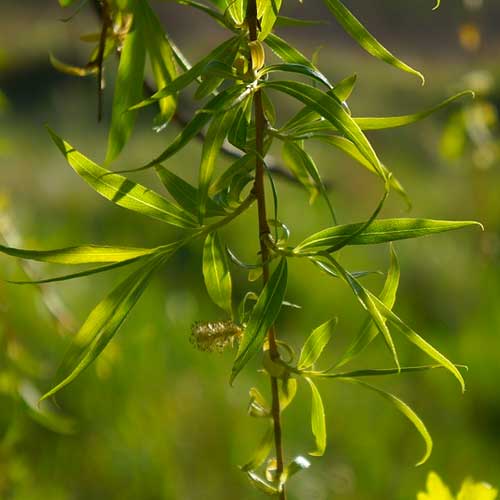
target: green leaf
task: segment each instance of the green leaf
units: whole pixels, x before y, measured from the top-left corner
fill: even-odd
[[[281,92],[286,93],[305,104],[329,121],[349,139],[353,142],[363,155],[374,167],[381,177],[385,180],[385,174],[378,158],[370,143],[359,127],[345,110],[339,99],[333,95],[327,94],[315,88],[305,84],[297,82],[279,81],[268,81],[260,83],[262,87],[272,88]]]
[[[369,318],[359,333],[349,346],[340,360],[334,367],[343,366],[363,351],[378,334],[378,329]],[[391,257],[389,270],[379,299],[391,310],[395,304],[397,291],[399,285],[400,273],[399,261],[392,244],[390,248]]]
[[[214,173],[217,158],[223,143],[234,120],[237,110],[231,110],[219,115],[217,114],[212,120],[208,129],[203,145],[199,175],[199,197],[198,201],[199,211],[199,218],[202,223],[206,213],[206,208],[210,184]]]
[[[280,15],[277,19],[275,25],[281,27],[309,26],[319,25],[324,24],[328,24],[324,21],[314,20],[306,20],[285,16]]]
[[[294,167],[292,171],[295,173],[299,181],[309,190],[307,181],[309,176],[313,179],[315,187],[319,188],[320,192],[328,207],[334,224],[336,224],[336,217],[334,209],[329,198],[324,184],[314,160],[308,155],[304,149],[294,142],[287,141],[284,145],[283,152],[284,159],[290,167]]]
[[[271,33],[266,37],[265,42],[272,51],[281,59],[286,63],[292,64],[296,64],[308,67],[315,72],[321,73],[319,71],[309,59],[283,39],[273,33]],[[331,84],[327,85],[331,88]],[[326,80],[326,77],[322,77]]]
[[[482,226],[476,221],[455,221],[409,218],[398,218],[396,219],[381,219],[375,220],[362,232],[349,241],[349,245],[362,245],[377,244],[404,239],[414,238],[463,228],[471,226]],[[354,223],[356,224],[338,225],[321,231],[310,236],[303,241],[293,250],[297,253],[301,253],[322,248],[328,248],[336,245],[345,238],[353,234],[361,227],[363,223]]]
[[[385,369],[364,369],[347,372],[339,372],[335,373],[323,372],[307,372],[307,375],[311,377],[328,378],[334,379],[337,378],[348,378],[389,376],[394,375],[399,375],[403,373],[412,373],[428,371],[438,369],[444,369],[443,365],[420,365],[422,366],[400,367],[400,369],[395,368]],[[458,367],[465,368],[465,365],[455,365]]]
[[[256,0],[257,8],[257,16],[260,21],[260,31],[258,35],[258,39],[262,41],[262,40],[266,39],[273,30],[273,28],[277,20],[282,3],[282,0]]]
[[[216,60],[240,43],[240,37],[235,36],[227,40],[217,47],[201,60],[190,68],[189,70],[181,74],[167,85],[159,90],[149,98],[131,106],[132,110],[141,108],[152,104],[161,99],[173,95],[182,90],[199,77],[203,72],[208,64],[212,61]]]
[[[136,4],[137,16],[136,20],[146,47],[157,88],[160,89],[168,85],[177,75],[177,70],[173,51],[168,39],[156,14],[151,8],[146,0],[141,0]],[[161,126],[165,126],[168,123],[175,112],[177,99],[175,95],[171,95],[159,100]]]
[[[166,149],[157,157],[145,165],[137,168],[126,170],[122,170],[122,172],[135,172],[148,169],[170,158],[185,146],[190,143],[193,138],[197,136],[210,121],[216,113],[233,106],[245,98],[248,94],[248,90],[245,85],[234,85],[220,93],[207,103],[204,108],[197,111],[195,115]]]
[[[474,97],[474,92],[467,90],[456,94],[445,100],[433,107],[421,112],[407,115],[386,117],[357,117],[355,120],[362,130],[379,130],[399,127],[414,123],[421,120],[446,107],[450,104],[459,99],[466,96]]]
[[[272,419],[268,421],[268,422],[266,431],[249,461],[239,468],[243,471],[254,471],[260,467],[264,462],[268,456],[271,451],[273,445],[274,439],[274,432]]]
[[[333,91],[338,98],[342,101],[347,101],[351,95],[354,89],[357,80],[357,76],[358,75],[354,74],[338,82],[334,87]]]
[[[52,250],[35,250],[19,249],[5,246],[0,244],[0,252],[15,257],[31,260],[59,264],[71,264],[69,265],[82,264],[111,263],[122,262],[136,259],[153,253],[157,251],[159,247],[153,248],[144,248],[122,247],[104,246],[90,245],[70,247]]]
[[[329,136],[325,137],[320,137],[320,140],[335,147],[336,147],[350,156],[371,172],[378,175],[378,171],[373,166],[359,151],[357,147],[350,140],[340,136]],[[392,173],[382,164],[381,166],[385,176],[389,179],[389,183],[390,187],[403,197],[409,207],[411,207],[411,203],[405,190],[398,180],[393,175],[389,176]]]
[[[59,0],[59,3],[61,7],[67,7],[71,5],[74,1],[75,0]]]
[[[114,93],[111,123],[108,139],[108,147],[106,155],[106,163],[110,162],[116,158],[127,142],[131,134],[137,113],[128,109],[142,98],[146,50],[143,34],[135,27],[126,37],[121,53]]]
[[[266,336],[269,329],[274,323],[281,309],[286,290],[287,282],[287,264],[286,259],[282,259],[272,274],[262,291],[252,311],[243,335],[233,367],[230,381],[232,385],[235,378],[246,364],[257,352],[261,351]]]
[[[340,0],[324,0],[327,6],[347,33],[363,48],[371,55],[401,70],[418,76],[424,85],[425,81],[424,76],[418,71],[412,68],[402,61],[397,58],[382,45],[378,42],[345,6]]]
[[[49,129],[52,139],[66,158],[69,164],[95,191],[115,204],[149,217],[157,219],[168,224],[185,228],[194,228],[196,224],[189,214],[150,189],[112,172],[96,164],[80,153]]]
[[[203,273],[206,287],[209,294],[214,303],[231,315],[232,315],[232,283],[227,254],[221,242],[217,232],[209,234],[205,241],[203,253]]]
[[[70,65],[61,61],[52,54],[49,54],[49,59],[52,66],[59,72],[73,76],[83,77],[94,74],[98,72],[98,66],[94,63],[89,63],[82,67],[78,66]]]
[[[89,269],[82,271],[48,278],[33,280],[23,280],[25,281],[10,280],[6,281],[9,283],[21,285],[28,284],[39,284],[56,282],[70,280],[74,279],[104,272],[128,265],[140,259],[140,258],[133,259]]]
[[[308,383],[310,387],[312,396],[311,411],[311,427],[313,435],[315,439],[316,449],[308,454],[314,456],[321,456],[324,454],[326,447],[326,425],[324,408],[320,393],[313,381],[306,376],[305,379]]]
[[[309,202],[313,203],[318,194],[318,187],[311,179],[308,172],[305,168],[301,157],[299,157],[296,151],[299,147],[290,141],[284,141],[282,151],[282,156],[284,163],[304,188],[305,188],[309,195]]]
[[[387,321],[398,329],[407,339],[430,357],[440,364],[445,368],[452,373],[459,383],[463,393],[465,390],[465,383],[461,374],[456,366],[435,348],[426,341],[407,325],[382,302],[370,292],[368,292],[375,303],[380,313]]]
[[[252,471],[247,471],[247,476],[251,484],[258,490],[270,496],[277,496],[279,493],[278,489],[272,486],[267,482]]]
[[[353,379],[340,379],[343,381],[356,384],[375,392],[393,404],[397,410],[401,412],[413,425],[422,437],[425,443],[426,449],[422,459],[415,465],[419,466],[426,462],[432,453],[433,444],[432,439],[425,425],[418,415],[403,401],[392,394],[357,379],[351,378]]]
[[[71,382],[96,359],[112,338],[124,321],[130,311],[142,294],[156,269],[165,261],[165,256],[151,258],[140,268],[132,273],[123,281],[104,299],[94,308],[74,338],[66,354],[58,371],[55,384],[41,399],[41,401],[53,395]]]
[[[324,75],[317,70],[308,66],[302,64],[292,63],[283,63],[281,64],[277,64],[266,66],[259,72],[259,77],[272,73],[277,72],[289,72],[303,75],[311,78],[323,84],[329,88],[333,88],[329,82]]]
[[[386,324],[385,318],[381,313],[377,304],[373,299],[374,295],[372,294],[359,283],[353,275],[344,269],[334,258],[330,256],[329,261],[343,281],[349,286],[362,306],[369,314],[374,323],[382,334],[387,347],[394,360],[395,364],[398,369],[400,368],[397,352],[390,332]]]
[[[333,331],[338,321],[336,317],[315,328],[304,344],[301,351],[297,367],[299,370],[303,370],[312,366],[319,358],[324,349],[329,342],[333,333]]]
[[[198,206],[199,193],[197,189],[183,179],[161,165],[155,166],[155,170],[161,181],[167,190],[182,208],[197,217],[199,209]],[[223,208],[218,205],[209,197],[207,200],[207,217],[218,216],[222,216],[226,214]]]

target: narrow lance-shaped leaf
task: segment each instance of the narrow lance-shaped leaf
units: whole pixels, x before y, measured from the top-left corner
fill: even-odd
[[[231,37],[213,50],[204,58],[194,65],[187,71],[183,73],[176,78],[149,98],[140,102],[136,101],[133,106],[131,104],[131,109],[138,109],[149,105],[168,96],[173,95],[182,90],[201,75],[208,63],[219,58],[223,54],[224,54],[241,41],[239,37]]]
[[[96,164],[77,151],[68,143],[62,139],[49,129],[50,135],[70,165],[95,191],[115,204],[139,213],[162,221],[168,224],[185,228],[196,227],[195,221],[184,211],[153,191],[122,176],[114,173]]]
[[[333,266],[335,270],[342,279],[351,289],[362,306],[370,315],[374,323],[382,334],[387,347],[394,360],[396,366],[399,370],[400,365],[397,353],[391,334],[377,305],[373,299],[373,295],[358,282],[356,278],[339,264],[333,257],[328,256],[329,263]]]
[[[474,97],[474,92],[467,90],[454,95],[435,106],[424,111],[407,115],[383,117],[357,117],[355,120],[362,130],[379,130],[399,127],[411,124],[421,120],[446,107],[455,101],[463,97]]]
[[[24,259],[50,263],[75,265],[82,264],[113,263],[126,261],[149,255],[157,251],[159,247],[153,248],[144,248],[101,246],[93,245],[77,246],[51,250],[35,250],[19,249],[0,245],[0,252],[4,253],[8,255]]]
[[[463,392],[465,391],[465,382],[462,375],[455,364],[454,364],[449,360],[440,352],[426,341],[407,325],[382,302],[374,295],[368,292],[376,304],[378,309],[382,315],[387,321],[398,329],[407,339],[430,357],[440,364],[445,368],[452,373],[459,383]]]
[[[200,134],[202,130],[210,121],[215,113],[223,109],[228,108],[239,102],[240,99],[244,99],[243,93],[248,91],[245,85],[235,85],[221,92],[207,103],[203,109],[198,110],[194,116],[166,149],[157,157],[143,166],[136,168],[124,170],[120,172],[135,172],[145,170],[155,166],[171,157],[185,146],[190,143],[193,138]]]
[[[310,386],[312,398],[311,407],[311,427],[313,435],[315,439],[316,449],[308,454],[314,456],[321,456],[325,453],[327,436],[326,431],[326,423],[324,407],[320,393],[313,381],[307,377],[305,379]]]
[[[287,142],[284,146],[284,158],[288,158],[290,164],[296,165],[296,171],[304,170],[306,174],[310,176],[321,193],[328,207],[334,224],[337,222],[335,211],[331,203],[323,181],[321,177],[318,169],[314,161],[304,149],[294,142]]]
[[[386,180],[380,161],[368,140],[359,127],[345,110],[339,99],[334,96],[325,93],[315,88],[305,84],[297,82],[278,81],[261,82],[261,86],[271,88],[286,93],[307,105],[329,121],[348,138],[353,142],[360,151],[374,167],[384,181]]]
[[[339,149],[361,164],[363,166],[371,172],[377,175],[378,173],[371,163],[360,153],[358,149],[350,140],[340,136],[329,136],[325,137],[319,137],[319,139]],[[387,168],[387,167],[382,164],[381,166],[385,176],[389,179],[389,183],[390,187],[403,197],[409,207],[411,207],[411,202],[404,188],[394,175],[390,175],[391,173]]]
[[[155,170],[160,180],[167,190],[181,207],[195,216],[198,216],[198,204],[199,192],[196,188],[172,172],[161,165],[155,166]],[[207,216],[222,216],[226,213],[223,208],[219,206],[209,197],[207,200]]]
[[[297,367],[301,370],[311,367],[319,358],[324,349],[329,342],[333,333],[333,331],[337,323],[337,318],[333,318],[314,329],[313,331],[304,344],[301,351]]]
[[[210,184],[216,164],[215,164],[219,153],[226,136],[233,121],[237,110],[230,110],[221,114],[215,114],[208,129],[203,146],[202,153],[199,176],[199,217],[202,223],[206,213],[206,207]]]
[[[252,471],[247,471],[247,476],[251,484],[258,490],[263,493],[269,496],[276,496],[279,494],[279,490],[267,482],[255,473]]]
[[[257,0],[257,15],[260,21],[260,30],[258,36],[259,40],[263,40],[272,32],[280,11],[282,3],[282,0]]]
[[[143,36],[157,88],[160,89],[168,85],[177,75],[177,70],[172,49],[156,14],[151,8],[146,0],[138,0],[136,9],[138,14],[136,21],[142,37]],[[163,127],[167,124],[175,112],[176,108],[176,95],[170,95],[159,100],[160,116],[158,125]]]
[[[205,241],[203,253],[203,272],[206,288],[213,302],[232,316],[232,283],[228,259],[227,255],[217,232],[213,232],[208,235]]]
[[[56,376],[56,384],[42,398],[42,400],[53,395],[71,382],[96,359],[117,331],[145,289],[157,267],[164,261],[165,257],[153,257],[139,269],[135,271],[122,282],[104,299],[96,306],[73,339],[69,349],[65,356]]]
[[[397,219],[381,219],[375,220],[362,232],[349,241],[349,245],[362,245],[377,244],[404,239],[414,238],[463,228],[471,226],[481,226],[478,222],[472,221],[453,221],[411,218],[399,218]],[[353,234],[361,227],[363,223],[355,223],[357,224],[338,225],[319,232],[307,238],[298,245],[294,251],[299,252],[305,252],[322,248],[333,247],[348,236]]]
[[[266,37],[265,42],[272,51],[281,59],[286,63],[293,64],[297,64],[311,68],[314,72],[322,75],[322,79],[329,88],[333,86],[329,83],[327,78],[323,75],[321,73],[309,59],[283,39],[273,33],[271,33]]]
[[[230,382],[232,383],[237,375],[246,364],[257,352],[261,351],[266,336],[269,329],[274,323],[281,309],[282,304],[285,295],[287,283],[287,264],[286,259],[282,259],[272,274],[262,291],[252,311],[243,335],[233,367]]]
[[[114,93],[111,123],[108,139],[108,147],[106,155],[106,162],[110,162],[118,156],[128,140],[132,131],[136,116],[136,111],[128,111],[130,107],[142,98],[146,49],[145,48],[143,34],[135,27],[126,37],[121,53]]]
[[[302,64],[292,63],[283,63],[279,64],[269,65],[263,68],[259,73],[260,77],[270,73],[279,72],[287,72],[299,74],[309,77],[323,84],[329,88],[331,88],[331,85],[324,75],[317,70],[308,66]]]
[[[240,467],[242,471],[254,471],[260,467],[264,462],[268,456],[271,451],[273,445],[274,439],[274,432],[272,420],[268,420],[267,427],[266,431],[253,454],[251,459],[246,463]]]
[[[419,77],[423,84],[425,81],[424,76],[418,71],[412,68],[396,57],[377,41],[359,21],[345,6],[340,0],[324,0],[327,6],[347,33],[363,48],[369,53],[375,57],[401,70],[415,75]]]
[[[280,130],[281,133],[294,133],[296,128],[300,129],[301,127],[307,130],[307,128],[318,123],[326,123],[331,130],[334,126],[324,119],[316,112],[307,106],[298,112],[289,120],[285,124]],[[338,82],[328,93],[337,97],[345,107],[347,106],[346,101],[352,93],[357,77],[355,74]]]
[[[395,303],[397,291],[399,285],[400,271],[399,261],[392,244],[390,250],[391,255],[389,271],[379,298],[391,311]],[[349,346],[340,360],[335,366],[336,368],[344,365],[350,361],[369,345],[372,340],[377,336],[378,332],[377,328],[369,318],[359,333]]]
[[[378,388],[360,380],[352,378],[352,379],[345,378],[340,380],[359,385],[375,392],[393,404],[397,410],[401,412],[413,425],[422,437],[425,443],[426,449],[422,459],[415,465],[419,466],[426,462],[432,453],[433,444],[432,439],[425,425],[418,415],[403,401],[392,394]]]
[[[338,372],[332,373],[323,371],[315,372],[307,372],[307,375],[311,377],[327,378],[331,379],[340,378],[378,377],[397,375],[404,373],[417,373],[439,369],[441,370],[445,368],[441,365],[433,364],[435,365],[425,365],[404,367],[400,367],[400,369],[395,368],[381,369],[363,369],[346,372]],[[456,365],[457,367],[466,369],[466,365]]]

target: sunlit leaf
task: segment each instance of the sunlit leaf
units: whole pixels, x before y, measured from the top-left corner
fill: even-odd
[[[345,378],[340,380],[359,385],[375,392],[393,404],[393,406],[405,416],[413,425],[422,437],[425,443],[426,450],[421,460],[415,465],[419,466],[426,462],[432,453],[433,444],[432,439],[425,425],[418,415],[403,401],[392,394],[382,390],[358,379],[349,379]]]
[[[282,0],[256,0],[257,8],[257,15],[260,22],[260,31],[258,35],[259,40],[263,40],[271,33],[276,22],[282,5]]]
[[[214,173],[217,158],[223,143],[236,114],[235,110],[231,110],[219,115],[215,116],[209,126],[203,145],[199,176],[199,198],[198,198],[200,222],[202,222],[206,214],[206,207],[210,184]]]
[[[166,168],[161,165],[155,166],[155,170],[162,183],[178,204],[193,215],[198,216],[198,206],[199,192],[196,188]],[[224,209],[219,206],[209,197],[207,200],[207,217],[226,215]]]
[[[349,245],[362,245],[377,244],[404,239],[415,238],[438,233],[459,229],[471,226],[480,226],[479,222],[471,221],[453,221],[411,218],[400,218],[396,219],[381,219],[375,220],[360,234],[349,241]],[[314,234],[303,241],[295,248],[295,252],[305,252],[315,249],[332,247],[336,245],[345,238],[354,233],[361,227],[362,223],[351,224],[334,226]]]
[[[278,489],[271,485],[252,471],[247,471],[247,476],[251,483],[257,490],[270,496],[277,496],[279,493]]]
[[[130,311],[144,291],[154,272],[165,259],[164,256],[150,258],[142,267],[132,273],[123,281],[104,299],[94,308],[74,338],[64,358],[56,376],[56,381],[53,387],[43,396],[42,400],[53,395],[71,382],[96,359],[112,338],[124,321]]]
[[[144,37],[144,41],[149,58],[156,85],[158,89],[165,88],[177,75],[177,70],[174,55],[168,39],[155,12],[151,8],[146,0],[140,0],[137,4],[138,15],[136,20],[140,29],[140,33]],[[161,126],[165,126],[169,121],[175,112],[176,108],[176,99],[175,95],[171,95],[159,100],[161,116],[160,120]]]
[[[166,97],[173,95],[182,90],[186,87],[202,74],[205,68],[210,62],[219,58],[220,57],[233,47],[240,43],[240,37],[232,37],[214,49],[205,57],[197,63],[192,66],[189,70],[181,74],[167,85],[158,91],[149,98],[133,105],[130,109],[138,109],[151,104]]]
[[[262,438],[258,444],[250,460],[240,467],[242,471],[254,471],[260,467],[264,462],[268,456],[271,451],[273,445],[274,439],[273,424],[271,420],[269,420],[266,431]]]
[[[209,234],[205,241],[203,253],[203,272],[206,288],[213,302],[232,316],[232,283],[227,254],[221,242],[217,232]]]
[[[321,74],[311,61],[300,52],[283,39],[278,36],[273,32],[266,37],[265,42],[276,55],[286,63],[299,65],[308,67],[315,73]],[[328,83],[328,79],[322,74],[322,81],[326,82],[326,84],[330,89],[332,85]]]
[[[70,247],[52,250],[33,250],[19,249],[5,246],[0,244],[0,252],[19,258],[44,262],[60,264],[88,264],[121,262],[130,260],[149,255],[155,252],[158,248],[143,248],[121,247],[90,245]]]
[[[337,318],[333,318],[314,329],[302,347],[297,367],[301,370],[311,367],[319,358],[324,349],[329,342],[333,333],[333,331],[337,323]]]
[[[347,363],[363,351],[378,334],[378,329],[369,318],[358,334],[349,346],[340,360],[335,366],[340,367]],[[392,245],[391,246],[391,257],[389,270],[381,293],[380,294],[380,299],[388,308],[392,310],[396,299],[396,295],[399,284],[400,271],[399,261]]]
[[[326,447],[326,422],[324,408],[321,396],[315,384],[310,378],[306,377],[305,379],[310,386],[312,398],[311,409],[311,428],[315,440],[316,450],[309,452],[310,455],[315,456],[321,456],[324,454]]]
[[[309,468],[311,464],[305,457],[301,456],[297,456],[286,466],[281,475],[279,480],[279,484],[280,490],[283,485],[285,485],[289,478],[301,471]]]
[[[334,96],[325,93],[315,88],[305,84],[297,82],[281,81],[269,81],[260,83],[264,87],[271,88],[290,95],[308,106],[329,121],[348,138],[353,142],[360,151],[374,167],[381,177],[385,180],[385,174],[378,158],[371,145],[359,127],[345,110],[340,100]]]
[[[454,376],[460,384],[462,391],[465,391],[465,383],[463,377],[457,367],[440,352],[426,341],[407,325],[382,302],[375,296],[369,292],[371,297],[376,304],[378,309],[383,317],[391,324],[397,328],[407,339],[430,357],[440,364],[454,375]]]
[[[308,153],[295,142],[286,141],[284,145],[283,150],[283,156],[288,165],[293,168],[293,171],[301,183],[310,191],[310,188],[307,182],[309,176],[314,182],[314,187],[320,190],[321,194],[327,205],[334,223],[336,223],[336,217],[335,212],[318,169],[314,161]]]
[[[106,162],[110,162],[116,158],[127,142],[131,134],[137,113],[128,109],[142,98],[146,50],[143,34],[136,28],[128,32],[123,45],[115,84],[111,122],[108,139],[108,147],[106,155]]]
[[[194,220],[184,211],[153,191],[122,176],[114,173],[96,164],[77,151],[69,144],[57,136],[53,131],[49,129],[52,138],[72,168],[98,193],[117,205],[172,225],[187,228],[196,226]]]
[[[421,120],[446,107],[455,101],[463,97],[474,97],[474,92],[467,90],[454,95],[435,106],[424,111],[417,113],[406,115],[386,117],[357,117],[355,120],[362,130],[379,130],[399,127],[414,123]]]
[[[274,323],[281,309],[286,290],[287,282],[287,264],[286,259],[282,259],[272,274],[259,296],[259,298],[250,315],[232,370],[231,379],[231,383],[246,364],[257,352],[261,351],[264,341],[269,329]]]
[[[347,33],[363,48],[369,53],[375,57],[399,69],[417,76],[420,78],[423,84],[425,80],[422,74],[418,71],[412,68],[396,57],[374,38],[368,31],[345,6],[340,0],[324,0],[327,6]]]

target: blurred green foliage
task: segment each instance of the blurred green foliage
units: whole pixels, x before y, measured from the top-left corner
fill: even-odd
[[[244,409],[251,380],[243,373],[235,391],[227,385],[233,355],[199,353],[188,343],[191,324],[200,318],[218,318],[200,279],[201,248],[194,245],[183,250],[154,281],[115,340],[108,347],[99,361],[57,399],[65,415],[50,407],[74,434],[52,432],[51,425],[35,416],[42,412],[30,403],[34,388],[45,390],[76,326],[109,287],[110,276],[36,288],[0,284],[0,497],[11,500],[138,499],[142,500],[260,498],[246,487],[244,476],[233,467],[246,461],[262,429],[251,427]],[[330,452],[292,487],[292,498],[359,500],[413,498],[432,467],[456,485],[468,473],[500,485],[500,397],[498,393],[500,258],[499,156],[488,162],[441,155],[445,135],[459,112],[464,120],[469,111],[453,109],[455,114],[441,114],[411,128],[371,135],[383,158],[407,187],[418,215],[456,219],[478,219],[486,225],[484,234],[455,234],[396,245],[404,267],[397,309],[454,361],[468,364],[467,391],[463,397],[446,374],[420,375],[393,380],[390,387],[419,410],[436,442],[432,460],[419,470],[412,467],[420,440],[408,423],[374,397],[358,397],[354,389],[333,385],[325,389]],[[0,125],[1,232],[14,244],[28,248],[57,247],[63,242],[78,244],[92,241],[147,246],[161,243],[176,232],[105,203],[79,181],[50,142],[41,124],[47,121],[100,161],[104,157],[106,125],[95,125],[94,85],[56,74],[49,66],[47,52],[63,46],[94,21],[82,14],[73,25],[53,22],[62,14],[51,4],[24,3],[2,8],[0,26],[9,36],[2,48],[0,85],[9,105],[3,107]],[[492,75],[486,106],[498,113],[500,74],[488,46],[471,60],[455,51],[421,54],[429,84],[422,90],[398,74],[384,71],[362,54],[332,45],[325,46],[318,57],[338,78],[362,66],[353,106],[382,115],[419,109],[423,99],[432,104],[442,99],[473,66]],[[331,350],[338,355],[365,320],[349,292],[299,263],[291,273],[288,298],[308,311],[291,310],[280,325],[300,345],[311,328],[343,310]],[[365,218],[377,196],[368,177],[340,153],[327,157],[321,144],[313,151],[326,178],[335,178],[332,194],[340,217]],[[172,130],[153,136],[144,117],[119,166],[127,169],[142,163],[174,136]],[[300,392],[298,409],[291,407],[284,421],[291,453],[310,438],[309,423],[299,407],[309,404],[309,394]],[[255,253],[255,239],[246,229],[255,214],[249,213],[246,220],[223,235],[243,260]],[[308,197],[296,188],[281,181],[282,213],[300,222]],[[354,250],[345,261],[355,268],[386,269],[387,254],[374,246],[369,256]],[[0,256],[2,278],[18,279],[54,271],[47,265],[24,269],[14,261]],[[200,150],[190,149],[166,166],[194,179]],[[297,227],[297,239],[328,224],[328,214],[314,205],[308,227]],[[380,338],[375,349],[364,355],[363,366],[386,355]],[[401,344],[401,358],[418,363],[421,357]],[[392,213],[406,209],[395,196],[385,210]],[[384,279],[376,275],[366,278],[375,289]],[[203,52],[194,39],[190,41],[194,54]],[[440,23],[449,22],[444,1]],[[380,2],[394,10],[393,16],[400,14],[393,2]],[[464,14],[455,6],[457,26]],[[68,52],[79,56],[77,47],[69,44]],[[112,276],[118,281],[124,273],[117,269]],[[310,53],[315,49],[314,40],[306,47]],[[483,98],[470,106],[484,105]],[[268,388],[263,375],[260,386]]]

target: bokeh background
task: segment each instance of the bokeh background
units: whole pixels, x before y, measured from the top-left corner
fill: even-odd
[[[480,220],[486,231],[469,230],[397,244],[403,270],[396,312],[453,360],[469,365],[465,395],[446,372],[392,378],[380,385],[405,399],[423,418],[436,441],[433,456],[424,466],[414,468],[424,445],[405,419],[376,395],[336,383],[323,382],[329,436],[326,457],[312,460],[310,472],[290,481],[290,499],[397,500],[414,499],[430,470],[435,470],[455,489],[467,475],[500,486],[500,306],[500,200],[500,161],[497,116],[500,104],[499,31],[500,2],[492,0],[443,1],[440,10],[431,11],[431,1],[401,2],[390,0],[346,2],[383,43],[427,76],[426,85],[369,57],[344,34],[318,0],[286,5],[286,14],[328,22],[299,29],[283,28],[280,32],[310,56],[320,45],[319,65],[334,82],[355,72],[359,80],[350,104],[356,116],[403,114],[423,109],[460,90],[471,87],[479,92],[476,101],[464,100],[418,124],[401,129],[369,134],[385,163],[397,174],[413,200],[412,216]],[[37,391],[45,391],[72,335],[92,307],[124,274],[120,271],[40,288],[8,285],[3,279],[53,275],[64,270],[48,266],[24,266],[16,260],[0,256],[0,498],[11,500],[187,500],[258,499],[261,495],[251,489],[237,465],[246,461],[262,431],[262,423],[246,416],[247,392],[254,385],[267,392],[267,379],[248,368],[232,389],[227,383],[233,355],[196,352],[188,341],[192,322],[220,318],[220,311],[210,304],[201,277],[201,247],[195,244],[179,253],[157,276],[111,344],[96,363],[57,398],[63,418],[48,419],[36,410]],[[151,246],[173,239],[177,231],[111,205],[90,190],[66,164],[42,127],[46,123],[95,161],[103,161],[112,92],[114,61],[108,67],[105,122],[96,123],[95,81],[59,74],[49,65],[49,51],[68,62],[85,63],[89,48],[78,37],[98,28],[92,9],[87,5],[70,23],[59,20],[69,14],[53,0],[24,0],[0,5],[0,238],[14,246],[48,249],[91,242]],[[313,327],[335,315],[340,323],[328,354],[334,359],[366,319],[348,289],[308,266],[293,264],[287,298],[304,307],[281,315],[278,330],[298,348]],[[381,193],[377,181],[340,153],[315,145],[310,150],[332,187],[331,196],[343,223],[366,219]],[[197,12],[169,2],[153,2],[172,38],[194,60],[225,37],[220,28]],[[320,201],[308,208],[307,193],[280,180],[281,214],[296,239],[328,224],[328,213]],[[151,131],[152,115],[146,110],[116,168],[134,168],[162,150],[177,130],[174,125],[160,134]],[[306,452],[313,445],[308,417],[310,398],[307,387],[300,387],[296,402],[283,418],[288,456]],[[255,213],[251,212],[223,234],[231,249],[250,262],[256,253]],[[368,247],[342,252],[342,260],[353,269],[386,270],[388,262],[387,247]],[[193,145],[167,164],[186,179],[196,179],[201,146]],[[381,342],[376,341],[354,366],[377,367],[391,364]],[[428,361],[403,341],[397,343],[405,365]],[[393,195],[383,210],[384,216],[405,216],[404,202]],[[236,292],[240,298],[248,288],[244,272],[235,268]],[[365,282],[378,291],[384,279],[376,274]],[[150,174],[139,174],[137,179],[161,190]],[[277,101],[284,115],[291,113],[288,101]],[[186,95],[182,108],[188,116],[193,105]]]

